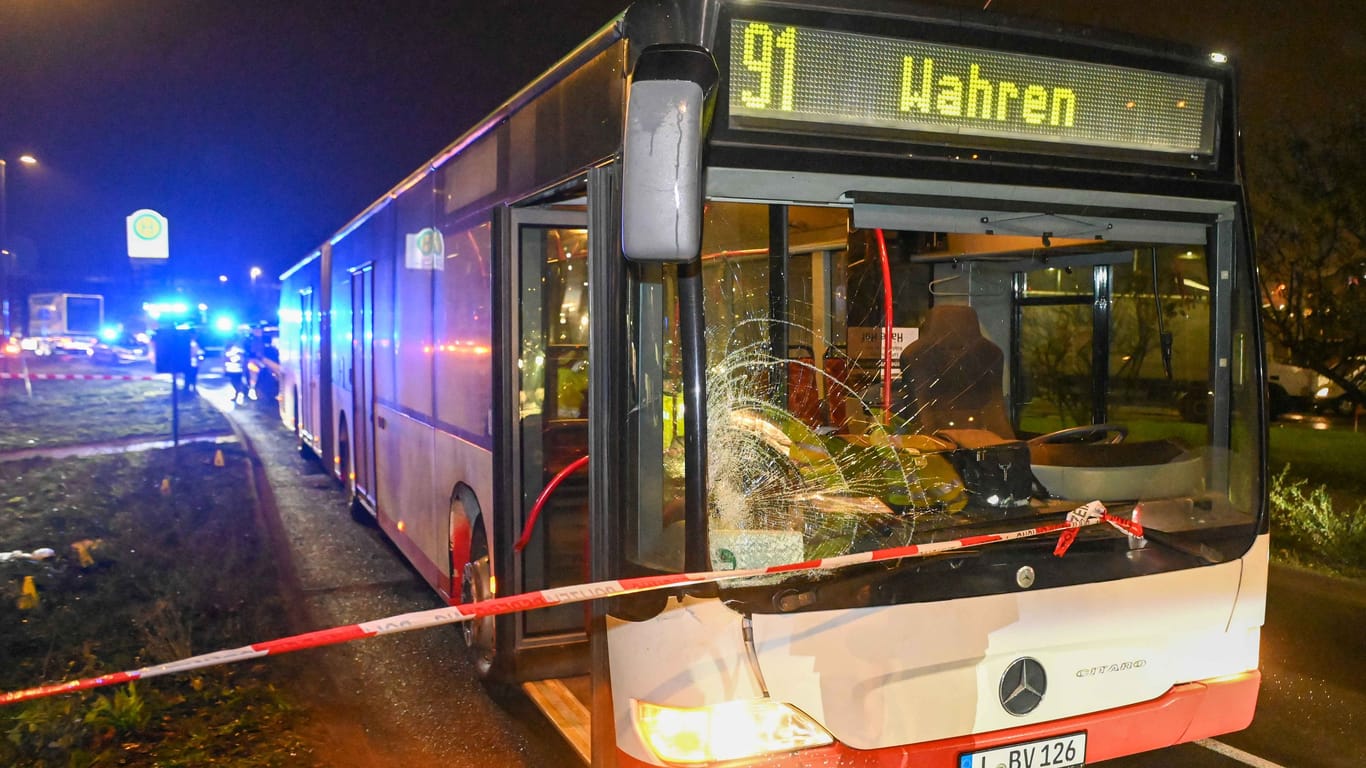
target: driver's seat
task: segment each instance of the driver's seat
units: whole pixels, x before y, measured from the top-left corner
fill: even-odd
[[[1015,438],[1007,413],[1003,391],[1003,354],[1000,348],[982,335],[976,311],[968,305],[934,305],[920,327],[919,337],[903,350],[900,361],[906,408],[901,412],[925,433],[933,434],[947,430],[986,430],[1002,441]]]

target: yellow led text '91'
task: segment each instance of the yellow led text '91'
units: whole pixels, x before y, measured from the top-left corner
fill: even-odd
[[[751,23],[744,28],[743,61],[745,68],[759,76],[757,91],[743,90],[741,96],[745,106],[756,109],[767,109],[773,106],[773,82],[775,73],[779,79],[777,108],[786,111],[793,110],[797,28],[789,26],[776,37],[770,25],[762,23]],[[775,72],[775,51],[779,52],[780,68]]]

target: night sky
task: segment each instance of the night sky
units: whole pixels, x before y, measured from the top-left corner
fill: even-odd
[[[0,0],[0,156],[9,160],[9,231],[24,270],[43,288],[71,274],[103,275],[121,281],[128,275],[123,218],[140,207],[155,208],[168,217],[173,268],[180,277],[245,279],[251,265],[277,275],[622,9],[628,0],[481,0],[363,3],[345,1],[193,2],[189,0]],[[992,0],[990,11],[1067,20],[1230,51],[1241,63],[1247,131],[1280,120],[1311,120],[1345,94],[1366,90],[1366,4],[1360,0],[1149,0]],[[37,155],[41,167],[21,168],[13,160],[24,151]],[[979,9],[984,0],[950,3]]]

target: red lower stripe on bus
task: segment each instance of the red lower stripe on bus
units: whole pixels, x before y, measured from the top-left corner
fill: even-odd
[[[1253,670],[1238,675],[1175,686],[1164,695],[1150,701],[1091,714],[981,734],[862,751],[840,743],[763,759],[765,768],[929,768],[933,766],[958,766],[961,754],[1081,731],[1087,732],[1087,764],[1158,749],[1245,729],[1251,722],[1261,681],[1260,671]],[[654,768],[655,764],[643,761],[617,749],[617,768]]]

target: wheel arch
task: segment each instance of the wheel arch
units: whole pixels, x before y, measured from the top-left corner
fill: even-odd
[[[458,601],[460,579],[465,566],[469,562],[475,531],[483,531],[486,544],[492,541],[488,527],[488,522],[483,514],[477,495],[471,486],[463,482],[457,482],[451,491],[448,514],[449,573],[451,580],[451,598]],[[494,559],[490,550],[490,563]]]

